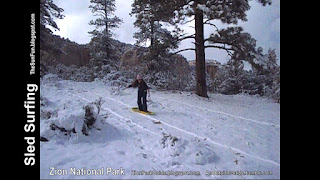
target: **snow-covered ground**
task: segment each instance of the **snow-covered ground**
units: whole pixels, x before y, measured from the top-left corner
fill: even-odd
[[[65,178],[120,179],[137,178],[141,179],[168,178],[196,178],[269,179],[280,178],[280,105],[275,103],[271,100],[244,95],[227,96],[218,94],[211,94],[209,99],[201,98],[190,92],[171,92],[151,91],[151,100],[148,104],[148,109],[157,113],[151,117],[131,111],[131,107],[136,107],[137,89],[118,89],[97,81],[89,83],[68,81],[62,80],[53,75],[46,75],[41,82],[41,131],[40,135],[50,141],[40,143],[40,172],[41,178],[52,179]],[[103,103],[99,114],[94,104],[95,125],[88,131],[89,135],[85,136],[82,132],[85,114],[84,106],[97,101],[100,97]],[[68,131],[52,130],[52,124]],[[161,173],[164,175],[146,175],[150,173]]]

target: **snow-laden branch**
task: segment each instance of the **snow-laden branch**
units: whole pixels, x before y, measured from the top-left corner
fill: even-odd
[[[193,19],[180,23],[183,25],[187,24],[195,20],[195,18],[191,18]]]
[[[178,39],[178,41],[182,41],[188,39],[195,39],[195,34],[191,34],[193,35],[186,36]]]
[[[208,25],[213,26],[215,27],[217,31],[219,31],[218,27],[214,24],[209,21],[211,20],[208,20],[204,22],[204,25]]]
[[[186,48],[188,49],[183,49],[176,52],[171,55],[173,55],[186,51],[196,51],[196,49],[194,48]]]

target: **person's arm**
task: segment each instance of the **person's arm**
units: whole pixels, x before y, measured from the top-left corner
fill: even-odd
[[[145,84],[147,88],[147,93],[150,99],[150,88],[145,82]]]
[[[145,87],[148,91],[149,92],[150,92],[150,88],[144,80],[143,82]]]

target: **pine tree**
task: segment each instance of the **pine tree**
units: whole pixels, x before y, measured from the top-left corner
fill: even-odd
[[[94,58],[102,60],[110,58],[111,48],[110,40],[113,34],[110,30],[114,28],[119,28],[119,26],[122,22],[122,20],[116,16],[114,16],[114,13],[116,9],[115,0],[90,0],[90,4],[91,3],[93,4],[89,6],[89,8],[94,15],[99,17],[95,20],[91,20],[89,24],[96,27],[93,31],[89,32],[93,37],[93,41],[95,42],[95,48],[97,52],[93,54],[98,55]]]
[[[47,52],[60,52],[60,47],[55,47],[52,43],[48,42],[48,40],[53,32],[47,27],[51,27],[55,30],[60,30],[54,19],[55,18],[59,19],[63,19],[65,17],[62,13],[64,10],[56,5],[53,1],[54,0],[40,0],[40,72],[42,76],[42,73],[48,70],[47,67],[45,60],[41,57],[44,57],[42,53]]]
[[[139,28],[139,31],[134,34],[134,38],[137,39],[137,44],[140,45],[144,43],[150,42],[149,51],[152,59],[156,59],[159,55],[163,55],[167,53],[169,49],[174,49],[178,48],[178,43],[177,39],[176,34],[172,35],[172,33],[163,27],[162,22],[165,22],[167,20],[166,15],[167,10],[163,8],[163,2],[156,0],[135,0],[132,6],[132,11],[129,15],[135,15],[136,19],[134,23],[135,27]]]
[[[48,43],[46,41],[47,36],[53,32],[51,30],[47,28],[47,26],[51,27],[56,30],[60,30],[55,21],[54,22],[54,18],[61,19],[65,18],[64,17],[64,15],[62,13],[64,10],[56,5],[52,0],[40,0],[40,48],[42,49],[47,48],[45,49],[49,49],[51,48],[46,46],[48,46]]]
[[[40,0],[40,23],[43,27],[47,25],[53,27],[54,29],[59,30],[59,29],[55,21],[54,22],[54,18],[63,19],[64,17],[64,15],[62,15],[63,9],[58,7],[54,2],[53,4],[53,0]]]
[[[237,94],[241,92],[243,90],[244,82],[243,82],[245,78],[244,75],[244,65],[242,61],[234,60],[235,59],[230,59],[224,67],[223,70],[224,70],[223,74],[224,76],[220,85],[218,89],[219,89],[221,93],[230,95],[233,94]]]
[[[242,27],[232,27],[225,29],[218,29],[215,24],[212,23],[213,20],[219,20],[223,23],[230,24],[237,24],[238,20],[247,21],[246,13],[250,8],[248,0],[163,0],[163,5],[171,6],[175,8],[175,12],[172,18],[175,23],[181,23],[190,18],[195,21],[195,34],[193,35],[186,36],[182,39],[190,38],[195,39],[195,48],[182,50],[177,52],[189,50],[194,50],[196,55],[196,84],[197,82],[196,92],[199,96],[208,97],[207,92],[205,62],[205,48],[215,48],[225,50],[233,59],[237,60],[244,59],[252,63],[253,61],[255,49],[255,40],[248,33],[244,33]],[[204,25],[209,25],[215,27],[217,33],[213,33],[209,38],[205,39],[204,34]],[[263,5],[271,4],[271,0],[256,0]],[[205,47],[205,42],[211,43]]]

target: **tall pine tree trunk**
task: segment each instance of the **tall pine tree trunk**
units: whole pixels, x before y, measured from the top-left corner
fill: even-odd
[[[203,11],[197,8],[196,8],[198,4],[198,0],[196,0],[194,4],[195,16],[195,30],[196,50],[196,94],[202,97],[208,97],[207,93],[206,76],[205,54],[204,38],[204,34]]]
[[[151,45],[150,46],[152,50],[154,47],[154,36],[155,38],[154,33],[154,26],[155,22],[152,18],[150,24],[151,25],[150,29],[151,27],[151,38],[150,36]]]
[[[155,44],[155,37],[154,32],[155,34],[154,30],[155,32],[155,22],[152,17],[150,24],[151,22],[151,26],[150,29],[151,27],[150,31],[151,30],[150,34],[151,32],[150,42],[151,40],[150,49],[151,50],[149,50],[151,54],[151,58],[154,59],[156,58],[156,52],[155,54],[156,49]]]
[[[109,58],[110,57],[109,52],[109,37],[103,39],[107,42],[104,42],[106,46],[106,49],[105,49],[107,56],[105,57]],[[104,14],[107,20],[108,17],[107,4],[106,2],[104,9],[105,7],[104,12]],[[106,21],[105,28],[106,28],[105,32],[106,30],[105,34],[106,32],[105,36],[108,36],[109,32],[108,34],[108,28],[109,26],[107,22]]]

